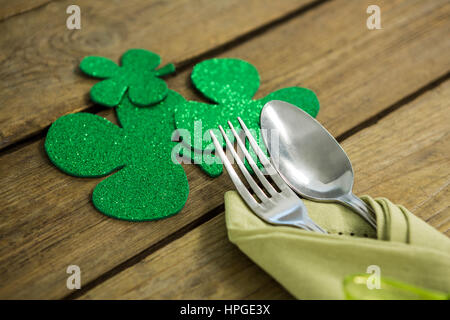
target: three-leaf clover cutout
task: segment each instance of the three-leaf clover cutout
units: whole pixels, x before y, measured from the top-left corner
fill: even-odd
[[[194,159],[207,174],[217,177],[224,169],[213,153],[214,149],[208,129],[217,129],[219,125],[226,126],[228,120],[239,129],[236,117],[240,116],[251,130],[259,130],[259,115],[265,103],[271,100],[282,100],[298,106],[313,116],[318,112],[319,104],[315,94],[307,89],[296,87],[280,89],[259,100],[252,99],[259,86],[259,76],[257,70],[250,63],[236,59],[215,59],[207,60],[196,65],[191,76],[194,86],[210,100],[213,104],[185,100],[181,95],[169,89],[160,77],[174,71],[174,66],[170,64],[157,70],[161,58],[156,54],[142,49],[131,49],[122,56],[120,67],[107,58],[90,56],[82,60],[80,67],[87,75],[104,79],[91,88],[91,97],[94,102],[116,109],[118,125],[100,116],[88,113],[79,113],[66,115],[56,120],[49,129],[45,143],[45,149],[52,163],[64,172],[73,176],[90,178],[107,177],[95,186],[92,196],[93,204],[98,210],[111,217],[133,221],[153,220],[170,216],[180,211],[186,203],[189,191],[188,181],[183,168],[177,161],[177,153]],[[176,130],[185,129],[194,134],[194,141],[183,141],[184,147],[171,140]],[[195,135],[198,123],[205,134]]]
[[[189,141],[191,150],[211,152],[214,148],[209,133],[209,129],[217,129],[221,125],[225,130],[228,126],[226,121],[230,121],[238,131],[240,127],[237,117],[241,117],[252,132],[259,132],[259,122],[261,110],[268,101],[275,100],[281,100],[297,106],[315,118],[319,110],[319,102],[314,92],[308,89],[299,87],[290,87],[281,89],[271,93],[261,99],[252,99],[259,87],[260,81],[258,72],[254,66],[244,60],[226,58],[222,59],[217,58],[204,61],[195,66],[191,75],[191,79],[194,86],[208,99],[215,103],[213,104],[191,101],[186,101],[178,107],[175,115],[176,127],[187,132],[198,132],[195,127],[200,125],[204,134],[194,135],[194,139]],[[207,165],[203,164],[202,169],[212,176],[220,175],[223,168],[217,164]],[[192,156],[196,152],[187,152],[187,156]],[[233,141],[233,137],[230,132],[228,137]],[[223,146],[226,143],[222,140]],[[261,140],[261,135],[257,136]]]
[[[185,101],[178,93],[169,90],[167,98],[158,104],[145,108],[135,106],[126,95],[116,109],[119,126],[100,116],[87,113],[70,114],[57,119],[49,129],[45,143],[45,149],[52,163],[67,174],[79,177],[101,177],[110,175],[96,186],[92,195],[93,204],[98,210],[111,217],[133,221],[153,220],[170,216],[180,211],[187,200],[189,189],[187,178],[183,168],[178,162],[172,160],[171,153],[175,143],[170,140],[175,127],[173,119],[175,107]]]
[[[161,60],[158,54],[142,49],[131,49],[124,53],[121,59],[121,67],[111,60],[103,57],[93,56],[85,57],[81,62],[80,67],[83,72],[93,77],[106,79],[93,86],[90,92],[91,98],[94,102],[109,107],[113,107],[119,104],[127,91],[132,103],[138,106],[148,106],[162,101],[168,95],[168,88],[165,82],[160,77],[174,72],[175,68],[173,64],[169,64],[159,69],[155,69],[159,66]]]

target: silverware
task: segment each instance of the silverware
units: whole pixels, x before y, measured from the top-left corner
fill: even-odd
[[[352,193],[354,174],[350,160],[339,144],[327,130],[316,120],[298,107],[282,101],[274,100],[267,103],[262,110],[260,120],[261,129],[265,133],[271,132],[278,134],[278,139],[269,139],[266,133],[262,135],[273,164],[281,176],[294,191],[310,200],[339,202],[351,208],[376,229],[376,222],[373,211],[360,199]]]
[[[262,151],[242,120],[237,118],[259,160],[264,167],[267,173],[280,191],[277,191],[269,182],[253,160],[243,142],[229,120],[228,124],[240,148],[259,181],[267,192],[264,192],[251,175],[238,155],[234,147],[221,126],[219,128],[226,143],[227,148],[231,153],[239,168],[245,178],[259,201],[253,196],[244,184],[234,169],[231,163],[214,133],[210,129],[210,134],[213,140],[216,150],[237,190],[243,199],[256,215],[268,223],[278,225],[294,226],[311,231],[323,233],[328,233],[314,223],[307,214],[307,210],[302,201],[289,187],[278,174]]]

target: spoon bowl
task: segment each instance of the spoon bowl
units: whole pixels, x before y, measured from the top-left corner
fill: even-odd
[[[297,106],[282,101],[274,100],[266,104],[261,113],[260,123],[263,134],[263,139],[275,168],[291,188],[299,194],[312,200],[327,202],[337,202],[347,205],[374,227],[377,227],[372,211],[364,202],[354,195],[352,191],[354,178],[354,172],[350,161],[346,153],[330,133],[316,120]]]

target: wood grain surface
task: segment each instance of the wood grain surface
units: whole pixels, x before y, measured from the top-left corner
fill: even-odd
[[[12,0],[14,1],[8,0],[0,0],[0,21],[13,16],[35,9],[44,5],[50,2],[52,0]]]
[[[192,1],[188,0],[143,1],[139,0],[115,1],[75,1],[81,11],[81,30],[67,30],[66,25],[66,9],[73,1],[59,1],[50,3],[36,10],[0,22],[0,79],[0,148],[33,134],[46,127],[58,117],[67,113],[80,111],[92,105],[88,97],[89,88],[98,80],[89,80],[79,74],[78,64],[85,55],[101,55],[117,61],[125,50],[132,48],[144,48],[160,54],[164,63],[173,62],[178,65],[184,64],[195,57],[234,40],[282,17],[312,2],[312,0],[284,0],[280,1],[262,0],[233,0],[221,1],[199,0]]]
[[[447,211],[445,224],[436,224],[440,231],[448,232],[450,200],[436,201],[441,191],[447,187],[450,173],[450,160],[448,154],[450,147],[450,139],[448,103],[450,96],[450,80],[443,85],[396,111],[375,125],[355,134],[344,142],[343,146],[353,163],[356,177],[355,190],[357,194],[369,194],[375,197],[386,196],[394,202],[403,204],[415,214],[426,221],[438,213]],[[265,299],[288,298],[288,294],[261,269],[254,264],[227,239],[224,214],[221,214],[202,225],[109,280],[92,289],[82,298],[91,299],[244,299]],[[434,208],[424,208],[423,203],[436,203]]]
[[[450,50],[450,41],[442,41],[442,37],[450,30],[448,19],[450,4],[444,0],[426,1],[418,0],[400,1],[379,1],[383,11],[383,29],[375,32],[367,30],[364,11],[370,1],[359,1],[334,1],[312,9],[307,13],[308,19],[292,19],[276,28],[271,28],[259,37],[261,41],[247,41],[235,51],[225,52],[227,56],[235,56],[250,60],[260,69],[262,78],[271,80],[262,83],[262,89],[271,90],[289,79],[291,84],[308,85],[320,95],[325,91],[333,96],[333,101],[321,99],[322,105],[331,106],[340,103],[348,103],[348,99],[354,97],[355,86],[365,91],[365,103],[352,101],[344,112],[331,113],[327,118],[330,130],[335,134],[341,134],[342,120],[356,125],[369,115],[374,115],[380,111],[379,104],[370,103],[388,96],[385,89],[396,90],[398,94],[413,92],[426,83],[446,74],[450,66],[450,62],[445,53]],[[201,33],[197,28],[189,27],[195,35],[205,36],[206,45],[192,53],[185,41],[188,36],[169,29],[158,30],[158,35],[172,31],[185,40],[175,39],[165,41],[158,37],[145,38],[139,33],[139,40],[146,38],[148,42],[135,43],[132,29],[129,37],[114,39],[110,33],[99,31],[99,26],[94,24],[73,34],[73,39],[63,39],[71,33],[55,27],[60,34],[45,36],[49,29],[24,43],[39,39],[43,49],[35,45],[27,46],[25,52],[9,43],[18,40],[12,36],[5,39],[5,48],[12,48],[4,54],[5,68],[0,68],[0,76],[8,81],[0,83],[0,109],[5,109],[0,115],[0,147],[6,146],[46,127],[58,117],[66,113],[79,111],[91,106],[88,96],[89,89],[97,80],[84,78],[77,69],[80,59],[87,54],[100,54],[116,60],[127,47],[143,47],[160,53],[164,61],[185,61],[213,47],[217,42],[210,44],[211,38],[210,29],[224,37],[232,29],[228,28],[220,32],[212,26]],[[102,22],[101,28],[106,28],[109,20],[101,16],[94,18]],[[176,17],[185,9],[181,6],[177,6]],[[270,67],[270,73],[263,73],[262,66]],[[237,35],[233,34],[219,43],[224,43]],[[218,28],[222,28],[221,19],[216,19]],[[33,85],[38,76],[41,86]],[[117,25],[114,30],[119,33],[121,23]],[[385,87],[372,85],[375,83],[384,83]],[[53,43],[56,48],[49,50],[48,46]],[[106,39],[97,39],[101,34]],[[108,16],[115,16],[107,10]],[[42,33],[47,42],[42,40]]]
[[[366,28],[366,9],[370,1],[262,1],[195,1],[142,1],[119,1],[98,10],[102,2],[80,1],[84,23],[80,32],[65,29],[65,9],[69,2],[58,1],[3,20],[0,24],[5,30],[0,36],[0,147],[20,142],[0,153],[0,298],[26,298],[101,297],[109,295],[113,297],[152,297],[203,297],[286,298],[290,296],[227,241],[222,215],[223,193],[233,188],[227,176],[211,179],[194,166],[185,165],[190,187],[190,195],[185,208],[173,218],[153,222],[133,223],[108,218],[94,209],[90,199],[92,190],[101,179],[84,179],[67,176],[51,165],[43,149],[45,128],[59,116],[91,107],[87,92],[96,81],[82,76],[77,70],[80,59],[87,54],[103,55],[115,60],[129,47],[142,47],[160,53],[164,62],[174,61],[182,70],[167,80],[169,87],[189,99],[202,100],[189,83],[190,68],[196,61],[212,57],[238,57],[253,63],[261,71],[261,88],[255,97],[261,97],[276,89],[297,85],[314,89],[322,103],[318,118],[335,136],[340,137],[355,166],[357,192],[388,197],[395,202],[403,204],[443,232],[448,232],[449,223],[448,150],[448,115],[443,112],[448,105],[448,84],[441,85],[449,76],[450,64],[448,40],[450,5],[446,0],[423,1],[411,0],[377,1],[382,9],[382,30],[370,31]],[[72,264],[81,266],[83,290],[74,293],[66,288],[67,266]],[[128,279],[152,275],[132,288]],[[230,264],[217,258],[216,252],[228,255]],[[114,121],[113,110],[98,113]],[[209,279],[222,265],[223,271],[216,280]],[[185,267],[187,275],[180,278],[175,273]],[[203,271],[211,285],[201,283]],[[37,135],[33,140],[19,142],[29,135]],[[117,294],[110,291],[113,285],[118,285]],[[244,280],[251,276],[259,283]],[[198,261],[187,259],[192,254]]]

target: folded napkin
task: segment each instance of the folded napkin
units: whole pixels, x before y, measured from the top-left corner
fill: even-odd
[[[226,224],[230,241],[237,245],[243,252],[287,289],[291,294],[300,299],[346,299],[344,291],[344,279],[356,274],[362,274],[379,267],[380,275],[383,279],[392,279],[432,291],[441,292],[445,294],[450,292],[450,239],[436,230],[401,206],[395,205],[385,198],[373,199],[367,196],[361,198],[375,210],[378,228],[376,232],[361,218],[349,209],[341,205],[332,203],[322,203],[304,200],[309,215],[316,223],[330,233],[325,235],[291,227],[269,225],[257,217],[247,206],[235,191],[229,191],[225,195]]]

